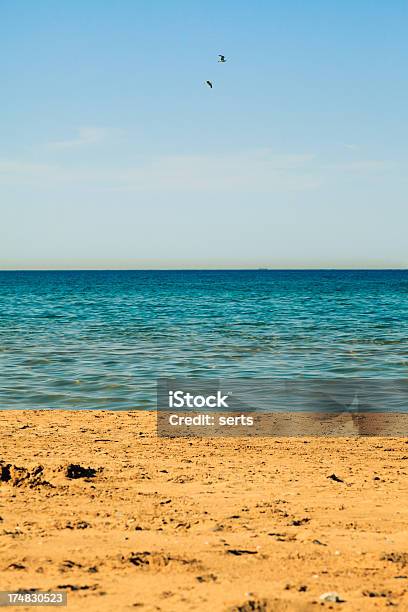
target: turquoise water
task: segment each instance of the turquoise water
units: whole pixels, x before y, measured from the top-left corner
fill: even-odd
[[[53,272],[0,272],[0,408],[108,409],[155,408],[156,380],[160,376],[232,377],[380,378],[408,378],[408,271],[97,271]]]

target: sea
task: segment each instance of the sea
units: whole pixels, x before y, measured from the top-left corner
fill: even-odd
[[[408,379],[408,270],[261,270],[86,271],[0,271],[0,409],[87,409],[122,410],[155,408],[157,378],[170,377],[249,379],[360,379],[393,380]]]

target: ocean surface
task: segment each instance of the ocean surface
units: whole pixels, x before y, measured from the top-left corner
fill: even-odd
[[[0,409],[111,409],[156,408],[156,381],[158,377],[299,378],[335,378],[406,379],[408,375],[408,271],[92,271],[0,272]]]

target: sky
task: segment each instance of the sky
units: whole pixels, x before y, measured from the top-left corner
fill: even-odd
[[[2,0],[0,7],[0,269],[139,268],[387,268],[408,266],[408,78],[408,3],[404,0],[309,0],[208,0],[204,3],[196,0],[58,0]],[[227,63],[218,63],[218,53],[226,54]],[[207,78],[213,82],[213,90],[204,85]]]

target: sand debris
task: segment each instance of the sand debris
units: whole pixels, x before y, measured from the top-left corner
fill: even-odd
[[[264,599],[248,599],[247,601],[239,605],[229,608],[229,612],[272,612],[272,608],[269,604],[268,600]]]
[[[339,477],[334,473],[333,473],[327,477],[327,478],[339,483],[344,483],[344,480]]]
[[[65,472],[65,476],[70,479],[88,478],[92,478],[96,476],[97,472],[102,471],[103,468],[98,468],[98,469],[90,467],[84,467],[79,464],[71,464],[66,467]]]
[[[65,584],[60,584],[62,585],[57,585],[57,589],[59,589],[73,591],[96,590],[98,587],[98,585],[85,585]]]
[[[25,486],[32,488],[40,486],[52,487],[53,485],[44,479],[44,466],[38,465],[31,469],[24,467],[19,467],[10,463],[0,462],[0,481],[16,487]]]
[[[400,565],[401,567],[405,567],[408,563],[408,553],[404,552],[391,552],[393,553],[388,553],[381,556],[380,560],[385,560]]]
[[[242,549],[227,549],[226,553],[237,556],[246,555],[251,555],[258,554],[258,551]]]

